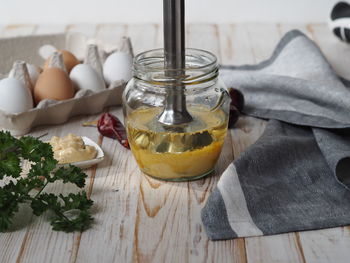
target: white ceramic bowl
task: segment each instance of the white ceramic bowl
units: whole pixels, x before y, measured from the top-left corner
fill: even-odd
[[[83,169],[91,168],[90,167],[103,161],[104,157],[104,153],[100,146],[92,140],[87,137],[83,136],[80,138],[82,138],[85,144],[86,145],[95,147],[95,148],[97,151],[97,156],[93,159],[83,161],[75,162],[64,164],[62,164],[62,166],[73,165]]]

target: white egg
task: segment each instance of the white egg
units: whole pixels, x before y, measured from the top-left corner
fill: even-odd
[[[72,69],[70,73],[70,77],[74,84],[79,90],[83,89],[84,90],[90,90],[95,92],[98,91],[106,89],[105,84],[103,79],[90,65],[84,64],[78,64]]]
[[[132,75],[132,64],[133,60],[131,55],[123,52],[115,52],[108,56],[103,66],[103,72],[105,80],[108,85],[115,81],[121,80],[128,81],[131,79]]]
[[[14,78],[5,78],[0,81],[0,109],[6,112],[11,113],[18,113],[22,112],[27,111],[33,107],[33,99],[30,90],[25,86],[23,82]]]

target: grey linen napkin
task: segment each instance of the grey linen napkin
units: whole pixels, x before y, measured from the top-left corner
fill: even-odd
[[[300,31],[291,31],[285,35],[277,46],[271,58],[257,65],[236,66],[222,66],[221,76],[227,86],[237,87],[244,94],[246,103],[244,112],[249,115],[269,119],[266,129],[261,138],[238,157],[224,172],[202,211],[202,220],[209,238],[214,240],[274,234],[296,231],[326,228],[350,224],[350,139],[350,91],[345,82],[337,76],[317,46]]]

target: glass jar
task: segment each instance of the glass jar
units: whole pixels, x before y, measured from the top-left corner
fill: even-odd
[[[157,49],[144,52],[135,57],[133,67],[133,77],[126,86],[123,95],[123,110],[126,129],[131,150],[142,172],[154,178],[170,181],[184,181],[201,178],[211,173],[218,159],[226,136],[229,114],[230,97],[223,83],[218,77],[218,68],[216,56],[207,51],[195,49],[186,49],[185,68],[181,70],[182,74],[180,80],[168,76],[175,76],[168,73],[169,69],[164,69],[164,49]],[[186,124],[170,126],[161,123],[157,120],[165,108],[166,98],[170,94],[169,89],[177,88],[180,84],[184,91],[187,109],[194,120]]]

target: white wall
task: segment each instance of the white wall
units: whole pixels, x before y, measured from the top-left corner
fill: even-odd
[[[15,23],[107,23],[160,23],[162,20],[162,0],[48,0],[0,0],[0,24]],[[186,21],[190,23],[200,22],[217,23],[242,22],[322,22],[326,22],[331,8],[338,0],[186,0]]]

